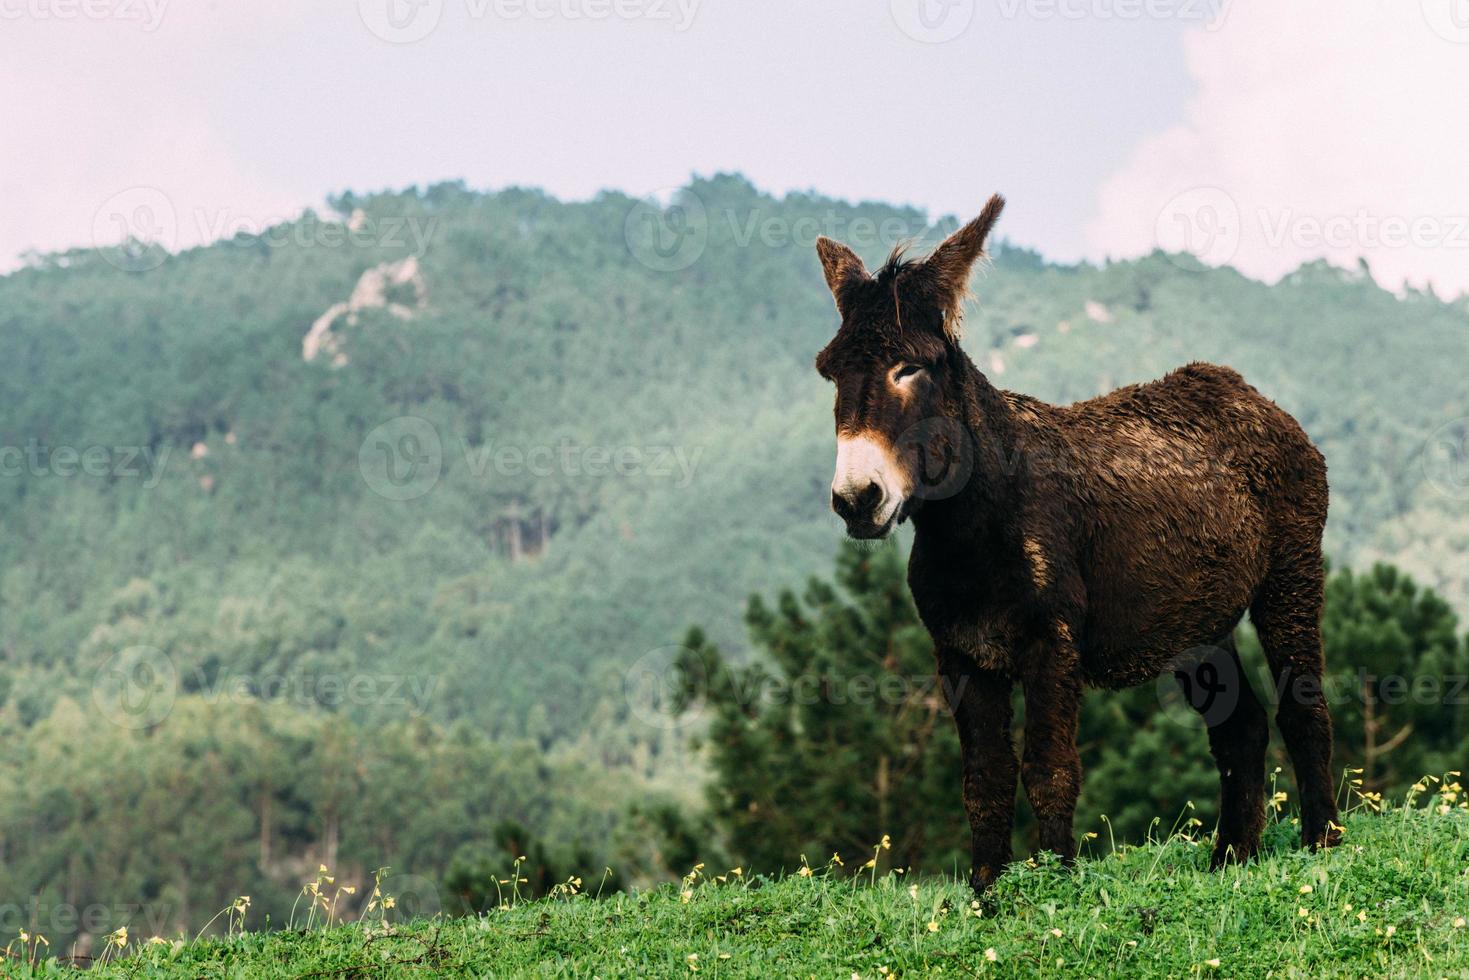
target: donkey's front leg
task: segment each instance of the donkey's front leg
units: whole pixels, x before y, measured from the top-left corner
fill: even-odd
[[[1082,771],[1076,741],[1083,692],[1074,650],[1068,643],[1040,650],[1029,661],[1022,682],[1026,711],[1022,776],[1027,796],[1039,823],[1039,848],[1056,852],[1068,866],[1075,858],[1077,847],[1073,832],[1073,817],[1081,785]]]
[[[971,656],[957,650],[941,649],[937,652],[939,677],[943,685],[943,694],[956,721],[962,752],[964,802],[972,832],[972,871],[970,883],[977,894],[989,888],[1011,859],[1011,840],[1017,776],[1017,765],[1011,733],[1012,712],[1010,676],[981,668]]]

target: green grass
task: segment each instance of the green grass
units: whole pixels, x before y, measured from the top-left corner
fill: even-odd
[[[704,870],[684,883],[598,899],[584,895],[511,903],[482,917],[241,934],[187,942],[132,945],[90,971],[96,976],[293,977],[476,975],[853,977],[1009,975],[1154,976],[1469,976],[1469,811],[1434,799],[1429,806],[1347,816],[1345,844],[1329,853],[1311,854],[1295,848],[1291,822],[1272,824],[1261,859],[1247,867],[1209,873],[1207,844],[1181,836],[1080,861],[1069,873],[1048,861],[1016,864],[983,904],[954,879],[816,871],[775,878]],[[12,957],[7,975],[50,976],[72,972],[52,959],[29,966]]]

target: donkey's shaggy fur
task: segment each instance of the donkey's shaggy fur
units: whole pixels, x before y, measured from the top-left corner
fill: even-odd
[[[824,238],[817,246],[843,322],[816,365],[835,384],[838,445],[860,445],[834,483],[833,505],[856,537],[877,537],[908,516],[916,527],[908,574],[915,602],[932,639],[963,747],[963,797],[973,832],[973,887],[986,889],[1009,860],[1017,773],[1038,818],[1040,845],[1070,860],[1077,850],[1071,823],[1082,777],[1075,735],[1084,685],[1121,689],[1173,671],[1206,722],[1221,781],[1221,815],[1213,862],[1248,858],[1258,847],[1263,826],[1267,716],[1242,670],[1231,637],[1248,610],[1275,676],[1279,726],[1294,765],[1301,795],[1303,843],[1312,847],[1336,843],[1336,811],[1330,773],[1331,723],[1321,686],[1322,535],[1328,500],[1325,461],[1295,420],[1227,367],[1193,363],[1155,381],[1062,408],[993,387],[958,346],[958,308],[972,265],[1004,203],[998,197],[923,262],[892,261],[872,277],[848,248]],[[1012,686],[1018,682],[1027,704],[1023,759],[1017,762],[1011,736]]]

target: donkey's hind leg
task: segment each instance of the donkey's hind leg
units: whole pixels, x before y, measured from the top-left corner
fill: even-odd
[[[1324,585],[1324,571],[1318,538],[1298,543],[1300,547],[1273,567],[1251,607],[1251,617],[1272,672],[1279,703],[1276,720],[1292,762],[1300,798],[1302,843],[1311,849],[1338,844],[1341,835],[1334,828],[1339,818],[1332,781],[1332,725],[1323,685],[1324,663],[1320,630]]]
[[[1218,832],[1210,866],[1217,868],[1230,861],[1244,862],[1258,851],[1264,824],[1265,757],[1269,736],[1267,716],[1243,669],[1231,632],[1211,649],[1178,665],[1174,672],[1187,701],[1206,721],[1211,751],[1219,771],[1221,784]]]

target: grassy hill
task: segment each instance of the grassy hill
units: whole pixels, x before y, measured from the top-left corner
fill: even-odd
[[[1017,864],[982,903],[955,880],[834,869],[829,863],[771,878],[742,869],[699,869],[680,884],[600,899],[581,893],[530,902],[514,901],[509,883],[503,907],[477,918],[348,925],[281,932],[238,932],[223,940],[131,942],[93,970],[95,976],[361,976],[477,975],[726,977],[1059,976],[1448,976],[1469,972],[1469,811],[1440,797],[1428,807],[1349,815],[1344,846],[1316,856],[1294,849],[1292,821],[1272,824],[1263,858],[1247,867],[1207,872],[1208,846],[1181,834],[1146,846],[1121,848],[1081,861],[1072,873],[1045,862]],[[12,976],[53,975],[54,960],[34,970],[16,968],[25,955],[12,943]]]

